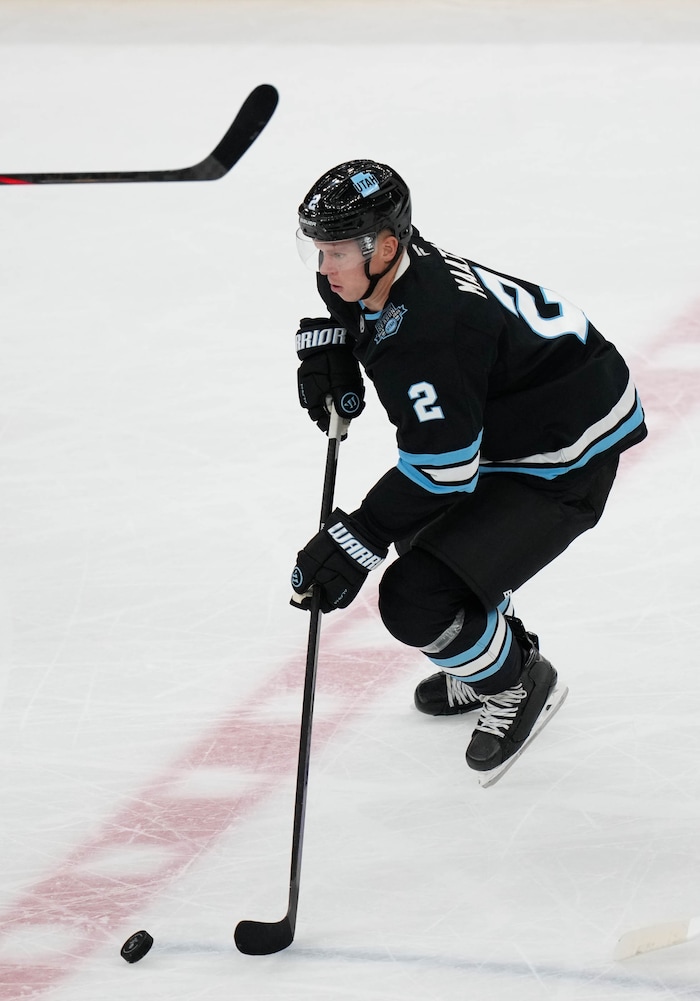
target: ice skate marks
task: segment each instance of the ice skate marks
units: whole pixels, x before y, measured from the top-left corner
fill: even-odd
[[[551,720],[561,707],[568,694],[568,687],[555,686],[549,694],[546,702],[531,732],[520,748],[513,755],[500,765],[486,772],[478,773],[479,785],[483,788],[491,787],[498,782]]]

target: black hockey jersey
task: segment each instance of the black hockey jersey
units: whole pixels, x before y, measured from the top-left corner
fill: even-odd
[[[445,251],[428,242],[415,230],[382,312],[368,314],[361,303],[347,303],[331,291],[326,277],[318,276],[319,291],[335,321],[348,329],[348,345],[374,384],[379,397],[397,431],[399,462],[371,491],[356,515],[382,541],[397,541],[463,493],[477,489],[480,477],[507,472],[533,477],[543,484],[620,453],[647,436],[642,407],[626,363],[614,346],[599,333],[579,308],[549,289],[501,273]]]

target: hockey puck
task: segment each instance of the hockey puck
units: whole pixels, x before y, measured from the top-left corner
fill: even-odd
[[[145,930],[140,930],[130,937],[123,945],[120,954],[125,961],[132,964],[139,961],[148,953],[152,946],[154,941],[152,936]]]

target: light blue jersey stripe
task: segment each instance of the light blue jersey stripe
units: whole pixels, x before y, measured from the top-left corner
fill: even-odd
[[[476,486],[479,470],[479,452],[483,432],[481,432],[475,442],[465,448],[442,453],[409,453],[399,448],[399,461],[397,467],[403,474],[429,492],[440,494],[449,494],[457,492],[472,492]]]
[[[461,464],[471,462],[479,452],[483,435],[483,430],[471,445],[457,450],[439,453],[412,453],[399,449],[399,455],[401,459],[413,466],[420,466],[425,465],[437,467]]]
[[[611,450],[627,436],[642,425],[644,421],[644,414],[639,397],[635,394],[636,404],[630,416],[614,430],[583,451],[578,459],[567,464],[554,463],[547,455],[534,456],[519,460],[504,460],[493,462],[482,459],[480,472],[486,474],[494,472],[512,472],[535,476],[546,479],[552,479],[584,466],[594,457]]]
[[[457,492],[465,492],[470,493],[474,491],[478,477],[478,468],[472,478],[467,482],[455,484],[440,484],[436,483],[422,472],[400,459],[396,467],[401,473],[424,489],[432,493],[439,494],[453,494]]]

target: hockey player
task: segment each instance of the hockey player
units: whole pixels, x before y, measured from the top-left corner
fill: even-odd
[[[348,514],[339,508],[299,553],[292,580],[301,607],[308,607],[310,586],[320,587],[323,612],[348,606],[393,543],[399,556],[385,571],[379,587],[379,610],[386,627],[398,640],[421,651],[439,670],[416,687],[416,708],[433,716],[480,711],[465,756],[470,767],[484,773],[505,766],[542,724],[557,692],[557,671],[539,651],[538,639],[513,616],[511,594],[599,521],[615,477],[620,454],[646,437],[643,409],[623,358],[575,305],[548,289],[478,264],[426,241],[412,225],[410,191],[393,168],[370,160],[353,160],[331,169],[314,184],[299,208],[298,247],[303,258],[317,273],[317,288],[331,316],[302,320],[297,335],[299,399],[319,428],[328,430],[328,397],[342,417],[356,418],[364,408],[363,369],[397,431],[398,463],[371,488],[358,509]]]

